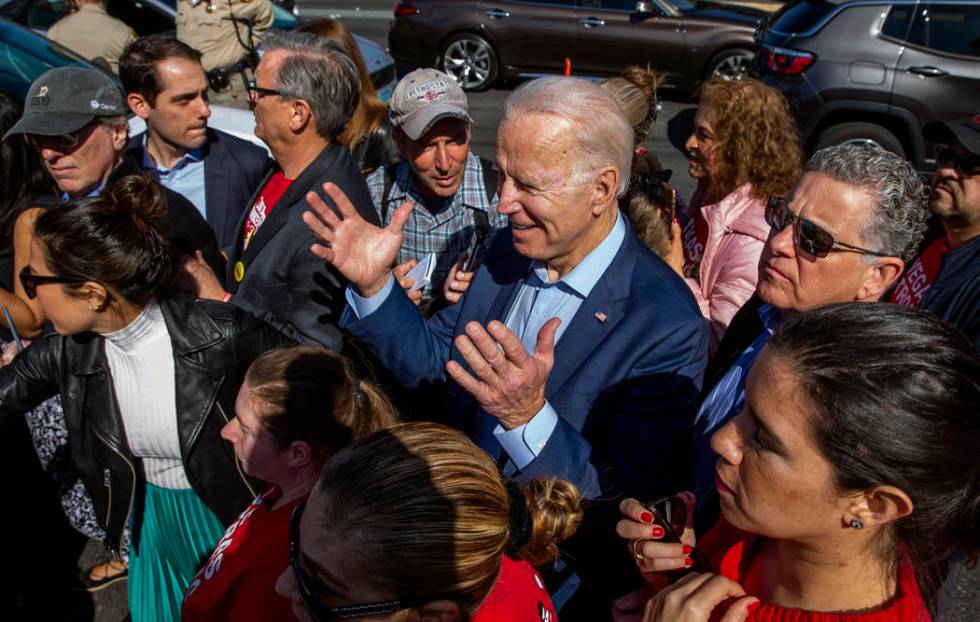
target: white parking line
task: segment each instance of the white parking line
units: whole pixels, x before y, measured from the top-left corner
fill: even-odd
[[[299,15],[303,17],[328,17],[336,19],[350,19],[354,18],[359,19],[393,19],[393,14],[392,10],[375,10],[343,9],[335,9],[320,7],[299,7]]]

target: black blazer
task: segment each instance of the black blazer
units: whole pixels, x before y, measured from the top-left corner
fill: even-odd
[[[206,262],[219,275],[224,269],[224,260],[219,251],[219,247],[214,233],[194,205],[182,195],[164,187],[168,205],[168,222],[164,228],[164,232],[171,240],[179,253],[192,256],[196,250],[201,250]],[[139,161],[126,156],[121,163],[109,176],[106,186],[110,186],[123,177],[134,174],[141,175],[147,174],[140,166]]]
[[[317,241],[302,219],[302,214],[309,209],[305,196],[311,190],[320,194],[331,207],[337,209],[321,189],[325,182],[334,182],[344,191],[362,218],[371,223],[380,226],[365,180],[346,148],[332,141],[291,184],[255,233],[246,251],[242,252],[243,230],[248,211],[244,212],[237,225],[235,242],[228,255],[226,289],[233,294],[232,302],[268,322],[295,340],[340,351],[342,339],[337,323],[346,302],[344,291],[348,283],[336,270],[311,253],[310,246]],[[254,203],[273,171],[269,172],[247,204]]]
[[[213,128],[207,128],[208,139],[204,146],[204,161],[206,220],[215,233],[220,248],[226,249],[236,240],[236,227],[243,212],[250,206],[249,199],[261,183],[274,164],[265,149],[254,144]],[[144,160],[144,132],[131,138],[126,152],[141,165]]]

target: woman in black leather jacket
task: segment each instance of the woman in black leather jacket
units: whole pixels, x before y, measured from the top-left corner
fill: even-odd
[[[0,424],[4,425],[53,395],[61,394],[74,465],[83,478],[111,547],[120,547],[126,524],[132,521],[133,546],[130,556],[129,601],[133,620],[179,620],[182,596],[199,563],[212,549],[224,530],[256,493],[218,432],[234,413],[235,398],[250,362],[264,351],[289,342],[273,328],[229,305],[180,297],[166,297],[161,293],[173,277],[176,263],[173,248],[158,228],[167,211],[162,187],[142,176],[125,178],[96,198],[75,201],[60,209],[47,211],[37,219],[29,263],[20,276],[28,296],[37,298],[57,332],[38,339],[0,372]]]

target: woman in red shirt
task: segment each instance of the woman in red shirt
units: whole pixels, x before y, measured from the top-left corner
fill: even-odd
[[[980,472],[980,362],[971,344],[956,330],[927,313],[887,304],[845,304],[814,310],[787,322],[772,336],[749,374],[744,411],[714,435],[711,446],[719,456],[716,481],[723,518],[695,545],[693,528],[682,529],[681,543],[658,542],[667,532],[637,500],[625,500],[620,507],[627,518],[617,525],[618,534],[628,539],[638,565],[652,585],[663,572],[690,569],[699,557],[711,561],[710,572],[689,575],[660,592],[645,607],[643,622],[663,621],[870,622],[930,620],[949,556],[958,550],[975,560],[980,549],[978,482]],[[620,610],[627,608],[629,598],[619,601]],[[684,495],[690,511],[694,498]]]
[[[292,620],[290,601],[275,593],[275,580],[288,566],[287,546],[290,514],[296,506],[306,500],[326,461],[354,439],[397,422],[394,408],[374,384],[356,379],[345,358],[322,348],[296,347],[268,351],[251,363],[236,401],[235,415],[222,430],[222,437],[231,442],[245,473],[270,484],[227,529],[210,558],[188,586],[182,609],[182,620]]]
[[[435,423],[408,423],[383,430],[356,441],[331,459],[306,503],[296,508],[289,539],[290,565],[277,582],[277,590],[290,599],[299,620],[314,621],[361,617],[373,620],[439,620],[443,622],[552,622],[557,619],[544,584],[531,565],[551,561],[558,555],[558,543],[573,533],[581,519],[578,491],[570,483],[552,479],[534,479],[522,485],[504,481],[492,459],[460,432]]]

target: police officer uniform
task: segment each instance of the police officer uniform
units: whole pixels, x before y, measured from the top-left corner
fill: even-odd
[[[108,15],[103,3],[89,2],[80,5],[77,11],[62,18],[49,29],[47,35],[50,39],[74,51],[83,57],[95,61],[101,59],[105,61],[114,73],[118,73],[119,60],[127,45],[136,38],[132,29],[122,21]]]
[[[201,61],[211,86],[209,93],[211,104],[247,108],[246,85],[248,74],[258,61],[251,55],[274,20],[273,7],[270,0],[177,0],[176,32],[179,39],[202,53]]]

